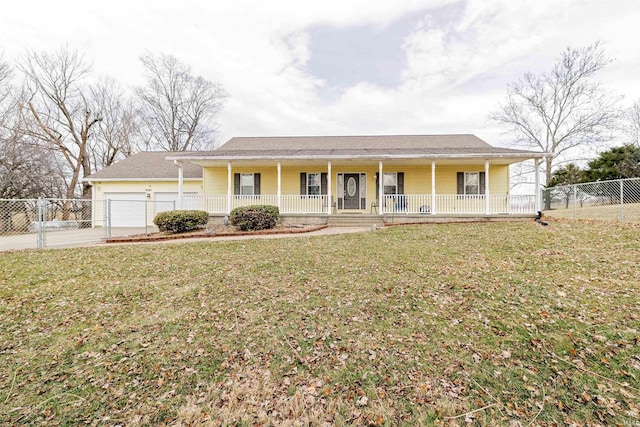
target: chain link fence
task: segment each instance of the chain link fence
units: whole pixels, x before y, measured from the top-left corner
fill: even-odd
[[[640,222],[640,178],[630,178],[617,180],[595,182],[545,188],[544,196],[545,215],[552,217],[578,219],[613,220],[625,222]]]
[[[95,201],[84,199],[42,199],[0,199],[0,251],[5,250],[75,246],[103,241],[108,238],[152,233],[158,230],[152,223],[155,213],[175,209],[175,201],[125,200],[113,200]]]
[[[42,248],[66,245],[75,245],[92,242],[99,241],[103,238],[105,231],[97,227],[101,227],[100,221],[96,222],[92,217],[93,211],[93,204],[91,200],[81,199],[41,199],[0,199],[0,250],[38,248]]]
[[[100,216],[104,218],[105,238],[109,238],[134,234],[147,234],[159,231],[153,223],[156,213],[173,210],[176,208],[176,202],[172,200],[162,200],[154,201],[146,199],[142,200],[108,199],[96,206],[95,218]]]

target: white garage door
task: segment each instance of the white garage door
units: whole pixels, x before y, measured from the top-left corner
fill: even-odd
[[[155,192],[154,195],[154,215],[158,213],[171,210],[178,209],[178,192]],[[193,207],[189,206],[188,201],[181,209],[194,209]],[[196,192],[184,192],[183,195],[196,195]]]
[[[110,200],[111,222],[112,227],[145,227],[146,192],[131,192],[129,193],[104,193],[105,200]]]

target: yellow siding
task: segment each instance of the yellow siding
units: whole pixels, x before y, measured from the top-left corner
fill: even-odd
[[[227,194],[227,167],[205,167],[203,170],[203,188],[204,194],[211,195],[220,195]]]
[[[431,166],[430,162],[423,166],[383,166],[383,172],[404,172],[405,194],[431,194]],[[457,172],[484,172],[484,163],[476,165],[453,166],[436,164],[436,194],[457,194]],[[376,199],[375,175],[378,171],[377,165],[357,166],[332,166],[331,191],[335,202],[337,191],[337,174],[342,173],[367,173],[367,206]],[[295,166],[283,165],[281,169],[281,190],[283,195],[295,195],[300,194],[300,173],[327,172],[327,168],[323,166]],[[203,176],[204,182],[204,193],[210,195],[222,195],[227,194],[227,184],[228,172],[226,167],[205,167]],[[261,173],[261,195],[277,195],[277,166],[271,167],[233,167],[232,173]],[[491,165],[489,173],[490,194],[509,194],[509,165]],[[235,190],[231,182],[231,191]]]
[[[151,201],[155,192],[178,192],[178,183],[177,179],[174,181],[140,181],[134,182],[130,181],[112,182],[94,182],[95,200],[104,200],[104,193],[135,192],[147,192],[148,189],[151,195]],[[194,192],[198,194],[203,194],[201,181],[183,181],[183,192]]]
[[[93,182],[94,200],[94,211],[93,216],[94,220],[98,226],[102,224],[104,216],[104,203],[105,193],[149,193],[149,201],[155,201],[155,193],[178,192],[178,180],[173,181],[118,181]],[[204,194],[202,182],[198,181],[183,181],[183,193],[194,193],[200,195]],[[154,215],[154,206],[151,202],[148,207],[148,217],[152,222]]]
[[[235,167],[232,169],[231,186],[231,191],[233,194],[233,174],[238,173],[260,173],[260,184],[261,194],[270,195],[275,195],[277,192],[277,168],[275,165],[272,167]],[[211,167],[203,169],[203,177],[205,194],[210,195],[223,195],[227,194],[228,176],[228,171],[226,167]],[[298,194],[296,193],[288,193],[291,194]],[[284,184],[284,178],[282,180]]]
[[[448,166],[436,166],[436,194],[457,194],[457,172],[485,172],[484,164],[479,165]],[[508,165],[490,165],[489,174],[489,190],[490,194],[509,194],[509,169]],[[426,193],[431,192],[430,187]],[[412,193],[412,191],[407,191],[407,193]],[[407,181],[406,174],[405,181]]]

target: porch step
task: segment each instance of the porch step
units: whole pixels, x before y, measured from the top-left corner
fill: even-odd
[[[327,221],[327,225],[331,227],[368,227],[372,225],[383,226],[384,222],[382,216],[378,215],[371,215],[355,214],[351,215],[347,214],[328,215]]]

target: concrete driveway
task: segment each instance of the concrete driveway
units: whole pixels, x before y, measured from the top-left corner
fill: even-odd
[[[259,239],[289,238],[362,232],[370,229],[370,227],[328,227],[323,229],[307,233],[251,235],[239,236],[213,236],[209,238],[180,239],[157,242],[119,243],[103,243],[105,236],[105,229],[101,228],[84,229],[53,231],[48,231],[45,236],[45,248],[75,247],[99,245],[111,246],[115,244],[119,245],[142,244],[169,244],[193,242]],[[27,249],[37,249],[37,233],[6,236],[0,236],[0,251]],[[125,236],[157,231],[150,227],[147,229],[143,228],[113,228],[111,236]]]
[[[45,248],[63,247],[84,246],[91,244],[102,242],[105,237],[106,232],[104,228],[91,228],[87,229],[59,230],[53,231],[49,230],[45,232]],[[0,251],[27,249],[37,249],[37,241],[38,237],[37,233],[29,233],[25,234],[4,236],[0,236]],[[145,227],[139,228],[112,228],[111,236],[122,236],[145,233]],[[158,231],[155,227],[149,227],[146,231],[151,232]]]

